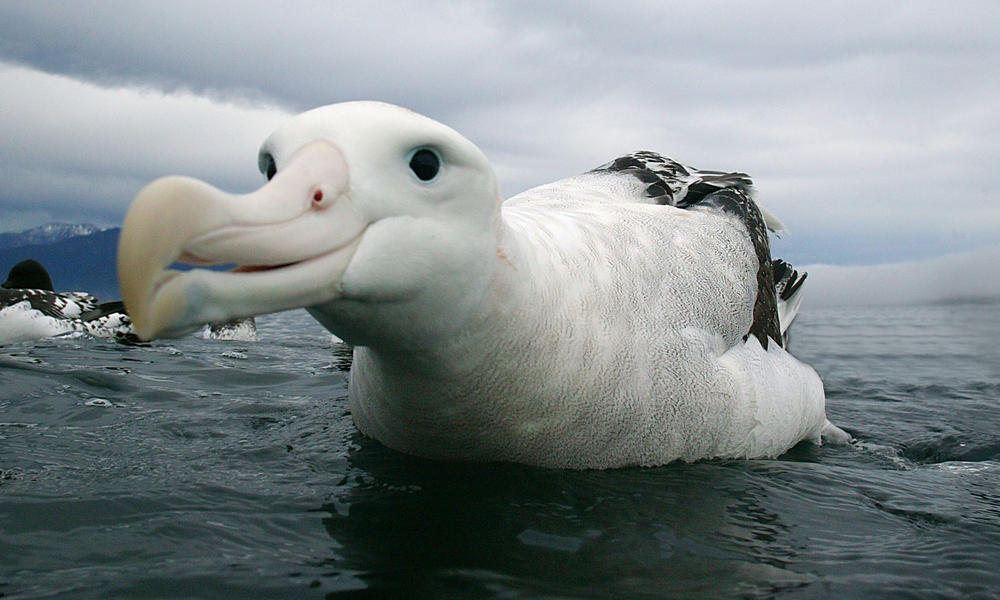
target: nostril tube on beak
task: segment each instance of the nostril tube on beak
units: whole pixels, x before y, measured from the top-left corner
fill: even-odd
[[[312,190],[311,198],[313,207],[319,209],[327,207],[334,202],[335,196],[326,184],[321,184]]]

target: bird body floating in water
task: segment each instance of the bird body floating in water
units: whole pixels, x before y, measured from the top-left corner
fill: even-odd
[[[180,335],[208,322],[303,307],[334,334],[355,347],[349,387],[349,406],[358,429],[397,450],[429,458],[516,462],[552,467],[603,468],[716,458],[774,457],[801,441],[846,440],[849,436],[826,420],[823,385],[816,372],[783,349],[783,335],[798,309],[804,276],[770,257],[768,229],[781,230],[781,223],[754,202],[746,174],[696,170],[649,151],[626,155],[584,174],[534,188],[502,203],[493,169],[480,150],[454,130],[409,110],[373,101],[324,106],[301,114],[273,133],[260,149],[259,165],[270,181],[254,193],[233,196],[195,179],[167,176],[148,185],[134,201],[122,227],[118,263],[122,295],[141,338]],[[197,266],[236,263],[236,271],[170,270],[175,261]]]

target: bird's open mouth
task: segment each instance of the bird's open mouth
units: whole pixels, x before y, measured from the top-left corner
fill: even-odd
[[[125,219],[119,243],[118,270],[122,296],[140,338],[178,335],[197,329],[201,324],[319,304],[339,297],[339,282],[369,224],[355,209],[347,193],[347,166],[338,148],[326,142],[313,142],[299,149],[273,179],[254,193],[234,196],[195,179],[171,176],[152,182],[137,195]],[[177,262],[199,267],[230,264],[239,265],[230,271],[211,271],[200,267],[184,272],[168,269]],[[322,203],[315,202],[315,190],[320,186],[327,192]]]
[[[249,273],[280,269],[295,265],[300,263],[295,262],[293,263],[288,263],[277,265],[244,265],[233,268],[230,272],[237,273]]]

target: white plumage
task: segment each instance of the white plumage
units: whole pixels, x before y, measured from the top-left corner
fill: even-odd
[[[818,441],[826,424],[822,383],[815,372],[773,343],[765,351],[754,335],[743,341],[751,325],[757,266],[753,246],[738,218],[712,210],[691,210],[636,202],[638,183],[618,174],[590,174],[527,191],[504,203],[501,261],[485,297],[491,300],[451,345],[476,349],[470,365],[443,356],[435,360],[450,364],[455,377],[418,379],[405,364],[398,372],[367,347],[357,348],[351,388],[351,410],[360,429],[386,444],[412,453],[441,458],[498,459],[554,466],[591,467],[662,464],[679,459],[777,456],[801,440]],[[475,397],[474,410],[464,404]]]
[[[29,259],[14,265],[7,279],[0,287],[0,345],[57,336],[88,334],[99,337],[110,337],[122,339],[132,336],[131,323],[127,315],[122,312],[120,303],[100,304],[94,296],[81,292],[53,292],[50,277],[41,264],[36,261]]]
[[[35,308],[29,300],[14,301],[0,308],[0,345],[8,344],[37,339],[75,334],[86,334],[98,337],[125,339],[132,334],[130,322],[127,315],[115,312],[88,320],[80,318],[82,313],[94,310],[99,306],[92,297],[84,293],[73,292],[51,293],[55,300],[53,305],[59,312],[52,314]]]
[[[132,328],[132,323],[121,302],[100,303],[97,298],[84,292],[55,292],[48,271],[37,261],[28,258],[14,265],[6,281],[0,284],[0,345],[53,337],[87,335],[104,338],[113,338],[121,343],[134,344],[137,339]],[[229,341],[258,341],[255,319],[248,317],[208,325],[202,337],[206,339]]]
[[[26,301],[20,301],[0,308],[0,346],[25,341],[76,333],[80,331],[70,320],[51,317],[36,310]]]
[[[709,458],[777,456],[801,440],[819,441],[823,432],[840,441],[848,436],[826,421],[822,383],[815,372],[782,349],[781,338],[800,301],[797,273],[776,290],[765,230],[781,224],[750,201],[747,175],[694,170],[649,152],[623,157],[589,173],[530,190],[500,204],[492,168],[478,149],[451,129],[407,110],[379,103],[350,103],[320,108],[296,117],[263,144],[260,165],[274,179],[256,193],[235,197],[190,179],[168,178],[153,183],[136,198],[123,229],[119,266],[123,295],[141,336],[176,335],[205,321],[304,306],[331,331],[356,347],[348,397],[354,419],[361,431],[403,452],[439,459],[500,460],[556,467],[601,468]],[[199,264],[239,262],[243,272],[220,275],[201,270],[178,274],[166,268],[178,258]]]

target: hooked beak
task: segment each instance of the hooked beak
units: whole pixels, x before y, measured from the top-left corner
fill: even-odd
[[[175,176],[161,178],[147,185],[135,198],[123,223],[118,250],[118,275],[122,298],[140,339],[178,336],[209,323],[325,303],[340,297],[340,280],[369,224],[350,202],[348,167],[341,151],[326,141],[316,141],[298,150],[268,184],[247,195],[231,195],[196,179]],[[198,266],[236,263],[237,269],[225,272],[197,269],[182,272],[168,268],[177,262]]]

